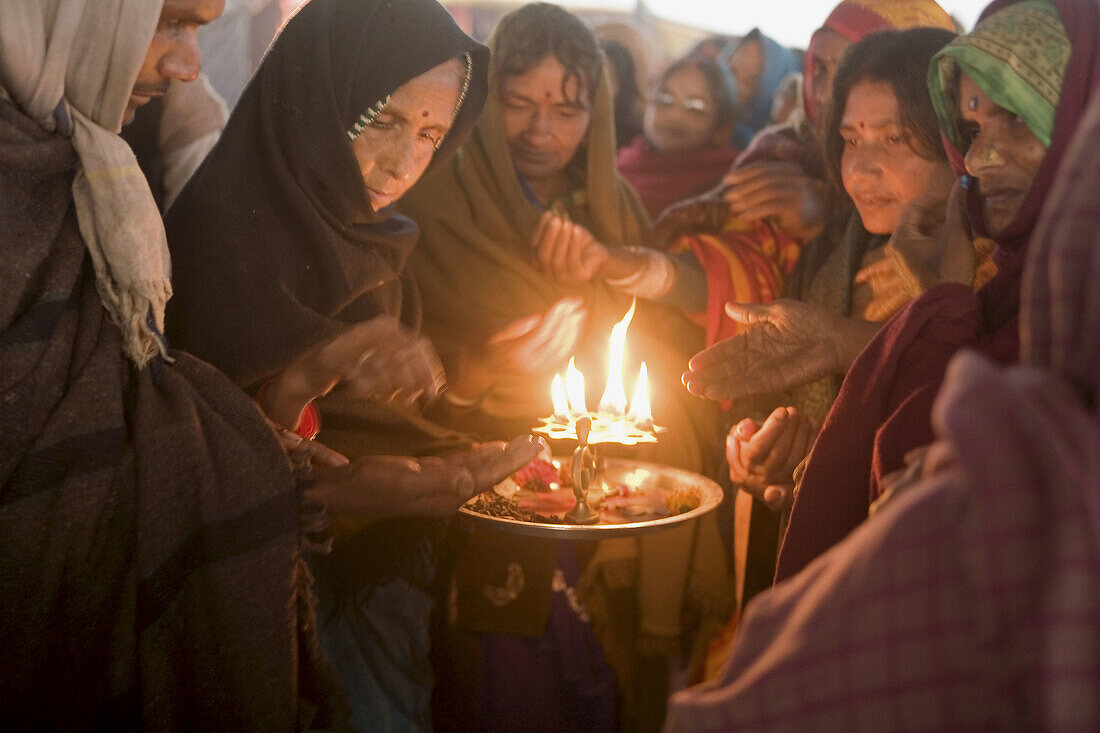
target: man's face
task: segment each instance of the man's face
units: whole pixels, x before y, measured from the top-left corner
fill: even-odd
[[[132,121],[137,109],[155,97],[166,93],[170,80],[192,81],[197,77],[201,67],[197,36],[198,29],[220,16],[224,9],[225,0],[164,0],[157,28],[140,70],[126,108],[123,125]]]

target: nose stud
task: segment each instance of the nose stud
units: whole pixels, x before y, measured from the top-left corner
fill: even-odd
[[[982,163],[989,164],[995,164],[1000,162],[1000,157],[995,148],[989,145],[986,145],[979,156]]]

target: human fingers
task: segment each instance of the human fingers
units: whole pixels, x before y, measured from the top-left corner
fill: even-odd
[[[732,320],[743,325],[751,325],[769,321],[774,309],[771,304],[727,302],[724,307],[725,314]]]
[[[727,391],[733,392],[732,386],[739,370],[736,365],[743,354],[745,346],[744,339],[739,336],[721,342],[695,355],[689,363],[689,368],[681,375],[681,381],[691,394],[709,399],[728,399]],[[723,389],[723,385],[731,389]]]
[[[401,472],[397,482],[397,492],[406,502],[402,513],[415,516],[443,516],[453,513],[464,503],[481,490],[472,472],[465,466],[450,464],[446,462],[429,462],[420,464],[414,469]]]
[[[562,300],[547,311],[535,327],[516,344],[525,348],[542,349],[571,322],[576,320],[579,313],[583,313],[583,306],[578,299]]]
[[[353,374],[346,381],[349,388],[356,393],[368,397],[385,397],[392,400],[400,398],[410,404],[424,394],[433,400],[443,387],[443,373],[439,359],[429,341],[421,336],[371,354],[369,358],[365,358]]]
[[[568,245],[563,233],[570,224],[558,217],[552,217],[548,222],[544,231],[542,262],[543,271],[553,279],[558,280],[560,276],[560,263],[563,257],[562,248]]]
[[[533,246],[537,260],[544,271],[547,269],[552,252],[551,251],[553,243],[547,240],[546,233],[551,221],[555,218],[551,212],[547,211],[541,215],[532,238]]]
[[[777,512],[785,510],[793,503],[794,494],[793,485],[781,485],[775,484],[765,488],[762,499],[769,508]]]
[[[470,470],[478,487],[485,490],[521,468],[535,458],[541,449],[541,445],[532,436],[526,435],[515,438],[507,444],[496,442],[480,444],[451,458]]]
[[[536,328],[542,318],[541,314],[536,313],[532,315],[516,320],[489,338],[488,345],[494,345],[501,344],[518,339]]]
[[[775,463],[774,456],[782,453],[784,458],[793,438],[793,431],[788,428],[791,421],[789,413],[784,407],[774,409],[761,427],[742,447],[742,455],[747,464],[759,466],[767,470],[773,467]]]
[[[564,314],[553,322],[516,345],[512,352],[511,359],[529,372],[537,372],[558,367],[574,351],[586,316],[586,311],[581,309]]]
[[[757,432],[758,427],[753,419],[749,418],[745,418],[740,421],[732,428],[731,432],[736,435],[738,440],[748,440]]]
[[[594,245],[592,236],[584,227],[578,224],[573,224],[568,254],[567,267],[573,278],[573,282],[584,282],[590,279],[594,273],[590,271],[589,263],[593,261]]]
[[[437,398],[445,383],[442,364],[434,348],[426,338],[421,337],[414,340],[404,352],[404,358],[398,368],[399,388],[403,390],[406,400],[410,404],[423,396],[429,403]]]
[[[792,474],[797,467],[809,454],[816,436],[816,429],[813,421],[804,416],[796,416],[797,424],[797,431],[787,459],[787,467]]]
[[[310,441],[306,441],[311,464],[321,466],[338,468],[349,465],[350,462],[348,458],[342,454],[315,440]]]
[[[574,257],[574,251],[578,245],[576,231],[578,226],[576,223],[563,221],[560,228],[553,266],[556,280],[562,283],[574,283],[581,279],[580,274],[572,265]]]
[[[737,335],[730,338],[722,340],[692,356],[688,363],[688,372],[698,373],[722,363],[743,352],[747,345],[743,335]]]

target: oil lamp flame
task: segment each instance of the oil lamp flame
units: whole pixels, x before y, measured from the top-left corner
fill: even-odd
[[[569,405],[563,381],[560,374],[555,374],[551,388],[551,393],[554,409],[554,416],[567,419],[570,413]]]
[[[622,368],[625,355],[625,343],[627,330],[634,314],[636,303],[632,302],[631,306],[621,321],[613,327],[610,338],[608,376],[605,391],[600,401],[600,411],[618,415],[626,414],[627,404],[622,376]]]
[[[648,396],[648,376],[646,363],[643,361],[640,366],[637,382],[627,417],[639,426],[647,426],[652,425],[652,415],[650,402]]]
[[[607,384],[598,412],[589,412],[586,406],[584,377],[572,357],[564,374],[554,375],[551,387],[551,395],[554,408],[553,416],[542,420],[542,425],[534,430],[554,439],[569,439],[591,444],[613,443],[627,445],[657,442],[657,435],[665,429],[654,424],[648,392],[648,372],[646,362],[641,362],[638,378],[628,412],[622,376],[627,329],[635,312],[633,303],[625,316],[612,330],[610,348],[610,364]]]
[[[566,371],[565,388],[569,408],[565,414],[571,414],[575,416],[586,415],[588,411],[586,406],[585,395],[585,385],[583,373],[575,365],[575,358],[571,357]],[[557,403],[554,408],[557,409]]]

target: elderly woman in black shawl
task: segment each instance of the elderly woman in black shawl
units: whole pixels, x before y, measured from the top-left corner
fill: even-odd
[[[432,346],[414,334],[420,318],[419,294],[404,266],[418,228],[390,207],[425,172],[450,156],[474,124],[485,100],[488,51],[465,35],[436,0],[313,0],[289,21],[239,102],[220,141],[167,215],[177,294],[170,315],[169,339],[213,363],[250,391],[273,421],[307,438],[318,432],[326,444],[354,459],[349,476],[327,482],[322,498],[331,506],[359,511],[363,521],[338,523],[334,555],[315,563],[322,640],[349,694],[357,727],[426,728],[431,675],[427,662],[427,627],[434,567],[429,517],[452,514],[467,498],[532,459],[537,449],[529,439],[450,452],[470,442],[419,417],[416,407],[438,394],[443,378]],[[353,482],[374,492],[349,492]],[[394,458],[447,454],[447,458]]]

